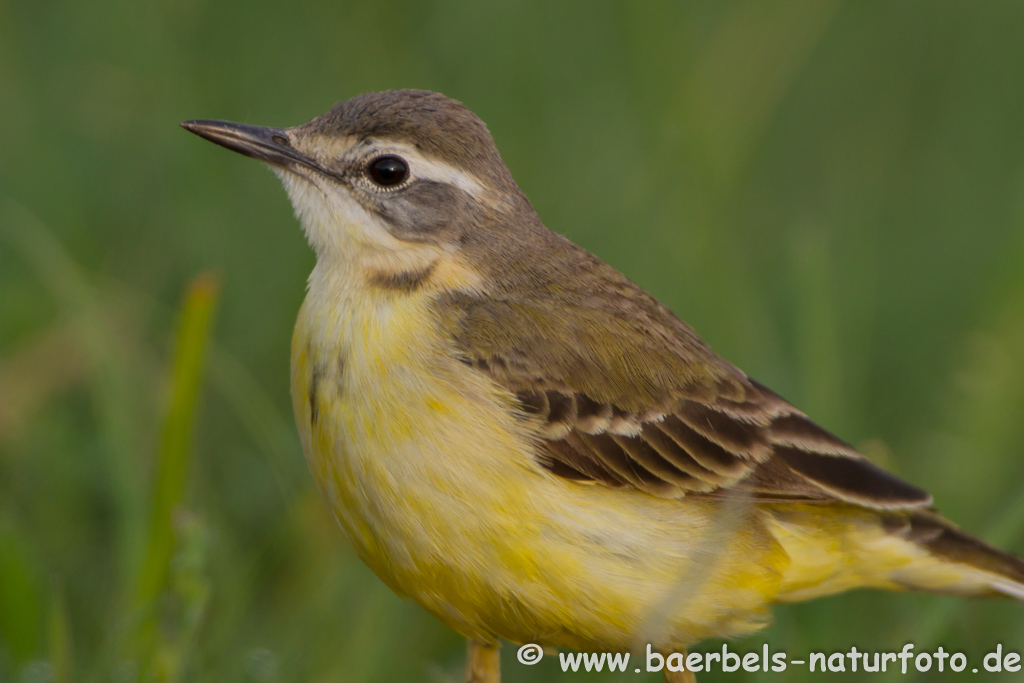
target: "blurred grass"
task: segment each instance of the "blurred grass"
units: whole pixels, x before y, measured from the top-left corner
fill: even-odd
[[[148,612],[136,635],[144,644],[138,647],[151,651],[144,643],[156,636],[159,615],[155,604],[172,576],[183,584],[176,586],[183,602],[181,632],[176,642],[168,643],[158,651],[157,662],[145,667],[156,670],[157,679],[163,681],[180,681],[185,650],[191,646],[209,596],[209,586],[202,575],[204,556],[204,529],[201,521],[187,517],[177,520],[192,451],[191,439],[215,307],[220,286],[213,274],[202,274],[189,285],[181,309],[170,376],[170,396],[164,417],[152,487],[152,505],[145,552],[136,581],[135,608]]]
[[[137,596],[138,604],[147,604],[154,599],[165,582],[168,566],[173,549],[172,515],[175,507],[180,504],[191,454],[191,440],[200,384],[203,374],[215,303],[218,296],[219,284],[212,274],[199,275],[190,285],[181,308],[179,327],[176,337],[173,364],[170,370],[171,389],[162,429],[153,484],[152,504],[146,551],[139,577]]]
[[[463,644],[424,613],[392,595],[350,552],[309,483],[291,420],[287,384],[290,331],[312,260],[276,180],[262,168],[184,135],[176,123],[200,116],[285,126],[300,123],[358,91],[404,86],[433,88],[464,100],[489,123],[508,164],[547,224],[612,262],[690,321],[722,354],[897,471],[934,491],[939,507],[965,527],[1024,552],[1024,419],[1024,42],[1024,8],[1019,3],[778,1],[541,3],[272,1],[35,3],[0,0],[0,179],[0,590],[0,682],[181,680],[198,681],[459,681]],[[1010,603],[860,592],[778,610],[775,626],[734,646],[781,650],[898,649],[908,639],[982,656],[996,643],[1024,650],[1024,612]],[[207,336],[204,309],[179,304],[196,274],[213,270],[222,282],[215,338]],[[564,681],[551,658],[528,670],[505,648],[506,681]],[[189,358],[200,363],[167,367],[183,340],[182,320],[193,320]],[[777,680],[772,674],[718,674],[701,680]]]
[[[138,446],[139,426],[134,418],[132,388],[129,384],[117,334],[80,269],[49,229],[32,213],[8,199],[0,197],[0,233],[8,247],[20,252],[40,282],[44,284],[72,322],[79,341],[94,368],[91,379],[98,430],[104,441],[105,463],[113,489],[111,499],[115,506],[120,558],[124,563],[120,569],[127,573],[132,549],[140,536],[143,513],[142,491],[138,485],[139,473],[134,454]]]

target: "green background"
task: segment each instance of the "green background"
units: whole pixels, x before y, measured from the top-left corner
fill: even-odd
[[[883,464],[934,492],[940,510],[987,539],[1024,552],[1024,5],[1018,2],[759,0],[732,2],[309,2],[165,0],[0,1],[0,681],[461,681],[462,641],[418,608],[395,597],[355,558],[312,488],[291,423],[287,370],[291,328],[313,260],[279,184],[266,169],[179,130],[185,118],[218,118],[280,126],[299,124],[358,92],[399,87],[432,88],[464,101],[488,123],[510,168],[548,226],[593,250],[671,306],[724,355]],[[811,651],[898,650],[909,639],[921,650],[962,649],[975,665],[995,644],[1024,651],[1024,609],[1007,602],[861,592],[779,609],[769,631],[729,644],[735,650]],[[653,676],[561,675],[553,657],[529,669],[504,648],[505,681],[660,680]],[[204,279],[182,309],[183,291],[206,270],[222,285],[205,354],[203,325],[214,288]],[[820,680],[794,669],[784,674],[713,674],[704,681]],[[890,680],[848,672],[844,680]]]

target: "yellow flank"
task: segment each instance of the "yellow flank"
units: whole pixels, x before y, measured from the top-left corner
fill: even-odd
[[[458,360],[436,325],[429,306],[438,289],[472,283],[471,273],[444,261],[450,257],[436,253],[432,280],[415,291],[390,292],[370,284],[381,264],[378,253],[371,268],[317,266],[293,338],[292,391],[298,427],[315,481],[360,558],[397,592],[415,600],[456,631],[486,643],[497,638],[590,650],[630,647],[645,639],[665,648],[679,648],[708,636],[747,633],[764,624],[769,603],[813,597],[860,586],[899,587],[892,574],[926,553],[882,530],[871,512],[845,505],[763,505],[741,510],[737,528],[722,529],[722,503],[699,498],[665,500],[630,490],[583,484],[555,477],[535,463],[533,422],[515,417],[513,398],[481,374]]]

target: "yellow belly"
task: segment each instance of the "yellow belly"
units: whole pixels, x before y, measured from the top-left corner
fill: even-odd
[[[300,314],[293,341],[292,391],[297,422],[310,470],[325,499],[362,560],[396,591],[414,599],[462,634],[487,641],[499,636],[515,641],[574,647],[627,647],[661,603],[707,558],[695,557],[705,533],[713,533],[713,503],[666,501],[631,492],[569,482],[550,475],[535,463],[527,425],[514,417],[511,399],[483,376],[452,357],[431,324],[426,301],[410,295],[384,300],[351,292],[347,301],[321,306],[312,292]],[[760,621],[758,609],[778,582],[778,570],[761,561],[746,568],[730,567],[730,596],[684,596],[686,619],[673,618],[668,639],[678,644],[719,632],[750,630]],[[764,535],[744,528],[732,540],[745,551],[785,557]],[[733,564],[723,553],[715,562]]]
[[[292,348],[292,392],[297,423],[311,474],[359,557],[396,592],[409,596],[461,634],[486,642],[496,638],[589,650],[626,649],[642,641],[677,649],[708,636],[747,633],[765,622],[765,605],[778,599],[800,599],[860,585],[886,585],[855,569],[846,539],[861,527],[857,511],[829,512],[837,521],[821,524],[822,507],[723,509],[723,503],[699,499],[663,500],[640,493],[562,480],[539,467],[533,458],[529,423],[514,417],[512,399],[478,371],[458,361],[433,326],[426,296],[373,296],[354,288],[327,301],[312,290],[299,316]],[[722,520],[732,517],[736,523],[723,529]]]

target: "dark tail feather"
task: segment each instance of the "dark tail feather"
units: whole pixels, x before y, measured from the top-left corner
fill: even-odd
[[[964,583],[948,587],[951,593],[994,594],[1007,596],[1024,601],[1024,560],[1010,553],[994,547],[963,531],[935,512],[923,510],[902,515],[887,517],[885,523],[891,530],[922,547],[937,558],[978,570],[973,576],[965,576]]]

